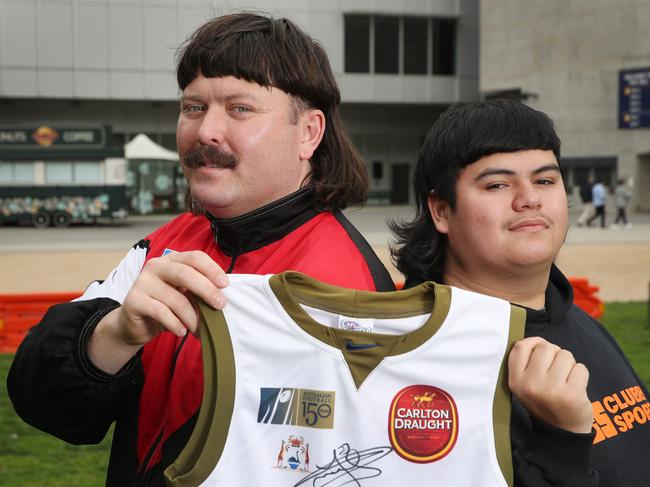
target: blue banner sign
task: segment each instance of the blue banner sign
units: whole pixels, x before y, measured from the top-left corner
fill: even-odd
[[[650,68],[644,68],[640,69],[623,70],[619,72],[619,128],[624,129],[628,129],[650,127]]]

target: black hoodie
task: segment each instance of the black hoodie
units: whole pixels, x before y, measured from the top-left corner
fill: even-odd
[[[576,361],[584,364],[589,371],[588,396],[592,402],[595,420],[592,434],[576,434],[555,428],[532,419],[520,403],[513,399],[511,431],[516,486],[525,487],[551,486],[572,487],[650,487],[650,404],[646,388],[613,338],[600,323],[593,319],[573,303],[573,294],[571,285],[557,267],[552,266],[547,292],[545,310],[527,310],[526,336],[539,336],[573,353]]]

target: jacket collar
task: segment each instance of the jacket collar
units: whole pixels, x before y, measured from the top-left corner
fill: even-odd
[[[569,281],[559,269],[553,264],[551,268],[548,286],[546,292],[546,306],[549,310],[551,320],[551,324],[562,320],[572,305],[574,297],[573,288]]]
[[[229,256],[237,256],[260,248],[279,240],[318,214],[319,212],[314,206],[312,200],[312,188],[303,188],[295,192],[271,203],[245,214],[233,218],[223,219],[207,214],[216,241],[222,252]]]
[[[527,327],[535,330],[539,330],[562,322],[573,303],[573,289],[570,283],[560,270],[553,264],[550,271],[549,280],[545,294],[545,308],[541,310],[534,310],[526,307],[527,317]]]

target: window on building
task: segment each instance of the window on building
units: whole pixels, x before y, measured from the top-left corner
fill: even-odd
[[[345,71],[352,73],[370,73],[370,17],[366,16],[350,15],[345,17]]]
[[[610,192],[615,185],[618,163],[617,158],[612,156],[596,156],[592,157],[562,157],[563,176],[566,186],[576,188],[591,178],[593,182],[600,181],[609,186]]]
[[[74,183],[85,184],[102,184],[102,166],[100,162],[96,161],[81,161],[79,162],[46,162],[45,167],[45,179],[46,183],[55,184],[70,184]]]
[[[570,185],[579,187],[588,182],[590,175],[590,167],[574,167],[570,174],[572,180],[566,182]]]
[[[615,187],[615,172],[613,167],[595,167],[594,170],[594,181],[597,182],[599,181],[608,186],[609,191],[612,192]]]
[[[32,184],[34,181],[34,162],[4,162],[0,161],[0,184]]]
[[[382,161],[377,161],[377,160],[372,162],[372,178],[375,179],[382,179],[383,177],[383,165]]]
[[[379,16],[374,18],[374,72],[384,74],[399,74],[399,20],[397,17]]]
[[[101,163],[97,162],[74,162],[74,182],[78,183],[97,184],[102,184],[102,172]]]
[[[4,162],[0,162],[0,184],[5,183],[9,183],[13,182],[13,163]]]
[[[456,23],[454,19],[432,19],[432,73],[435,75],[451,75],[455,74],[456,38]]]
[[[32,184],[34,181],[34,162],[19,162],[14,164],[14,183],[25,183]]]
[[[427,58],[428,18],[404,18],[404,74],[427,74]]]
[[[73,182],[73,171],[71,162],[46,162],[45,167],[45,181],[48,183],[69,183]]]
[[[362,15],[345,15],[345,71],[349,73],[410,74],[454,75],[456,70],[456,40],[457,32],[455,19]]]

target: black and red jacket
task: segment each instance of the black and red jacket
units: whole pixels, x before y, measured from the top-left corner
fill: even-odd
[[[193,429],[202,397],[203,377],[199,341],[189,333],[183,340],[166,331],[148,344],[116,375],[107,374],[92,365],[85,354],[85,341],[102,317],[121,303],[146,262],[168,251],[203,250],[224,269],[233,273],[271,274],[289,270],[299,271],[331,284],[350,288],[385,291],[395,289],[390,276],[367,242],[340,211],[318,211],[312,206],[310,190],[301,190],[269,205],[237,218],[222,220],[183,214],[136,244],[106,280],[92,283],[80,299],[52,307],[37,326],[32,328],[18,350],[8,377],[8,390],[17,412],[26,422],[66,441],[77,444],[100,442],[113,422],[115,427],[106,484],[112,486],[163,485],[162,471],[174,461],[188,440]]]

